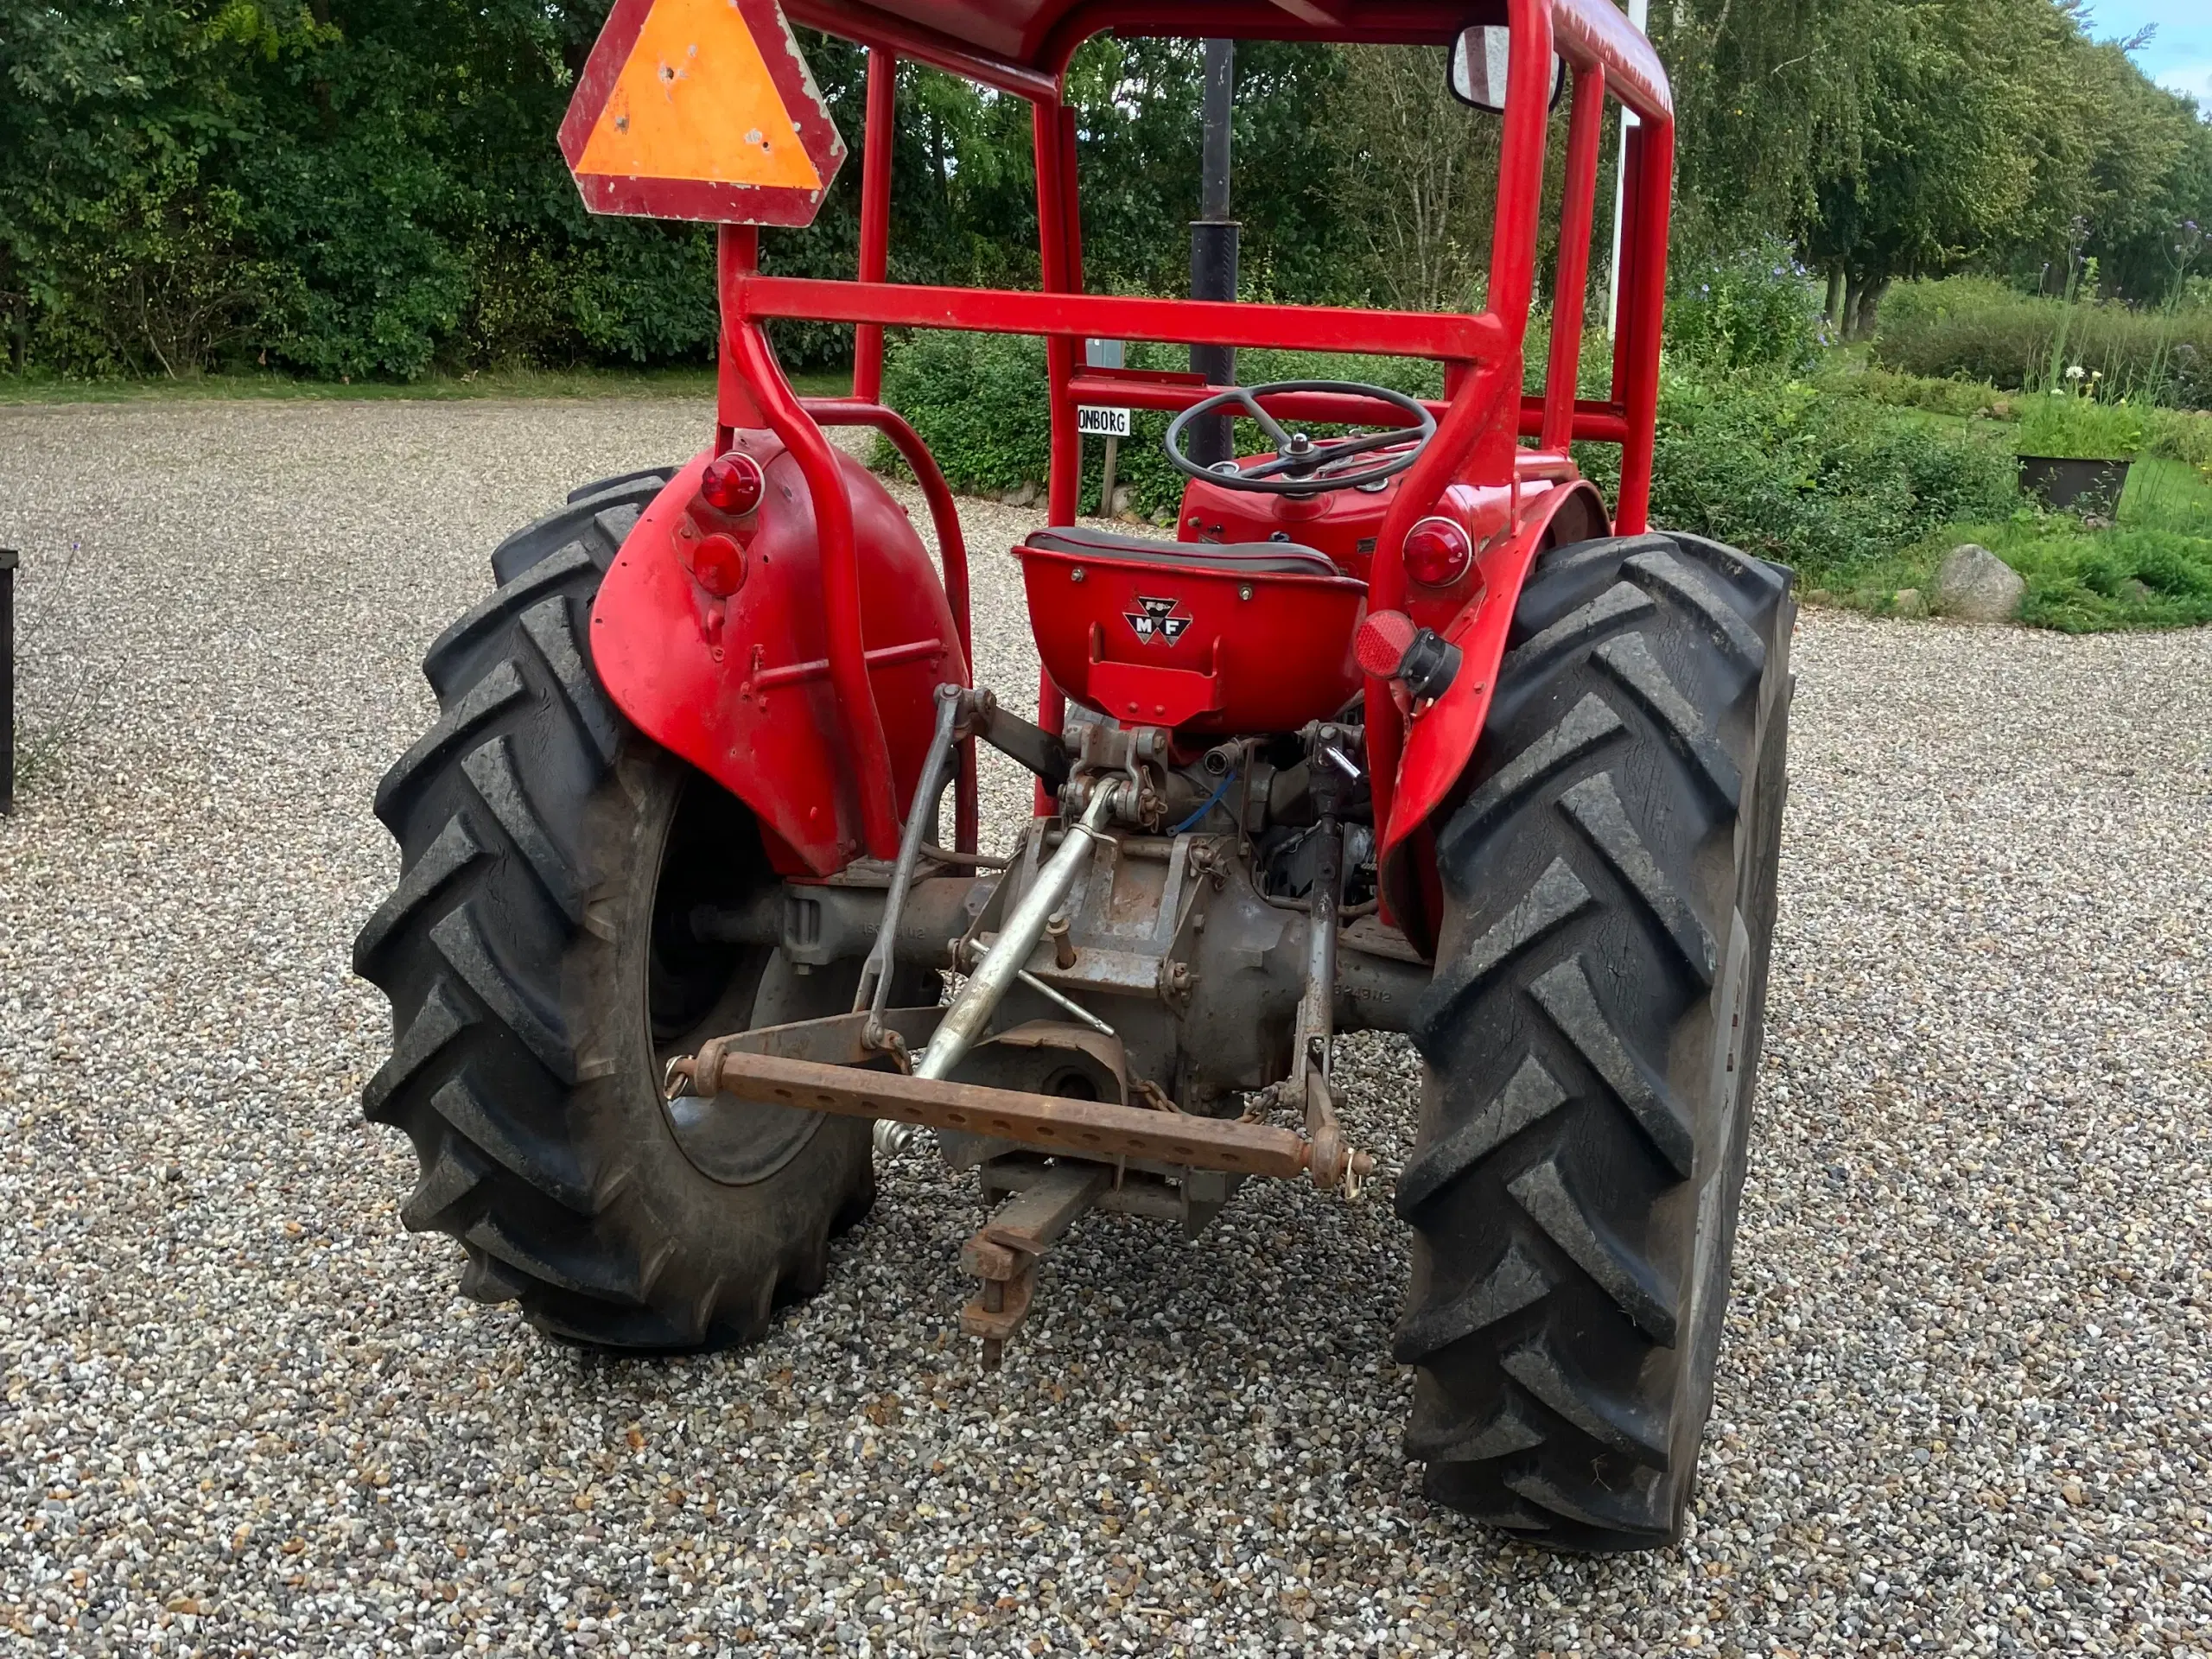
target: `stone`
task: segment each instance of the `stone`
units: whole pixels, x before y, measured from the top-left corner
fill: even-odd
[[[1985,547],[1971,543],[1960,544],[1944,557],[1936,576],[1933,607],[1940,613],[1969,621],[1989,623],[2015,620],[2026,588],[2024,579]]]
[[[2119,584],[2117,596],[2125,603],[2139,605],[2150,601],[2153,597],[2153,590],[2139,578],[2131,577]]]
[[[1004,493],[998,498],[1001,505],[1021,508],[1032,507],[1039,499],[1040,492],[1037,484],[1032,480],[1025,480],[1014,489]]]
[[[1929,614],[1929,607],[1922,593],[1918,588],[1908,588],[1897,590],[1894,596],[1891,607],[1893,614],[1902,617],[1923,618]]]

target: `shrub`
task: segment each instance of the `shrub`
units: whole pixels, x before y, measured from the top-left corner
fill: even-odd
[[[1818,382],[1823,391],[1861,397],[1872,403],[1894,407],[1911,408],[1955,417],[2012,418],[2016,400],[1986,382],[1920,376],[1868,365],[1863,372],[1825,377]]]
[[[2138,311],[2116,302],[2076,302],[2020,295],[1983,278],[1955,278],[1899,284],[1885,302],[1872,355],[1879,365],[1919,376],[1986,381],[2001,389],[2044,388],[2063,328],[2064,358],[2100,379],[2106,392],[2181,408],[2212,409],[2212,307],[2185,305],[2171,310]]]
[[[1859,401],[1834,397],[1803,382],[1741,375],[1700,382],[1670,373],[1663,382],[1655,454],[1652,522],[1707,536],[1801,569],[1808,587],[1840,585],[1955,518],[2004,516],[2016,505],[2016,472],[2011,458],[1977,437]],[[1611,475],[1611,451],[1593,450],[1586,463]]]
[[[2090,534],[2060,515],[2044,521],[2047,533],[2033,540],[2012,542],[2004,549],[2004,556],[2028,582],[2020,614],[2030,624],[2081,633],[2119,627],[2178,627],[2212,622],[2212,540],[2164,530],[2125,528]]]
[[[2143,453],[2200,467],[2212,467],[2212,413],[2180,411],[2153,408],[2143,411],[2145,425]]]
[[[2124,404],[2105,404],[2086,397],[2056,392],[2026,398],[2016,435],[2016,450],[2019,454],[2067,459],[2101,460],[2131,460],[2141,448],[2145,426],[2139,412]]]
[[[1712,370],[1775,369],[1795,372],[1810,365],[1821,342],[1821,301],[1811,280],[1784,245],[1777,242],[1708,264],[1683,264],[1672,276],[1664,325],[1665,344],[1687,361]]]

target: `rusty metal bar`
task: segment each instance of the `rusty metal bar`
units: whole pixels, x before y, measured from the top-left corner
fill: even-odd
[[[982,1281],[979,1293],[962,1311],[963,1332],[982,1341],[982,1366],[995,1369],[1005,1342],[1027,1316],[1033,1296],[1038,1262],[1044,1253],[1106,1190],[1110,1171],[1103,1165],[1077,1164],[1052,1166],[1008,1201],[962,1249],[963,1268]]]
[[[726,1048],[698,1057],[711,1063],[713,1082],[695,1084],[693,1091],[840,1115],[874,1118],[991,1136],[1052,1153],[1109,1160],[1124,1157],[1235,1173],[1294,1178],[1312,1164],[1312,1148],[1302,1135],[1280,1126],[1185,1115],[953,1082],[942,1082]],[[678,1060],[671,1065],[671,1078],[692,1077],[692,1061]],[[1318,1170],[1317,1185],[1334,1185],[1344,1171]]]

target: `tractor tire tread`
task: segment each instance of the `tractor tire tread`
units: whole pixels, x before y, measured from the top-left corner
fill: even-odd
[[[677,1352],[757,1339],[778,1306],[819,1289],[827,1270],[827,1239],[865,1211],[873,1172],[817,1176],[818,1189],[760,1201],[737,1235],[712,1231],[712,1196],[675,1201],[639,1174],[637,1144],[616,1138],[607,1090],[643,1087],[659,1115],[656,1083],[615,1077],[583,988],[616,950],[602,913],[621,890],[639,780],[668,775],[677,765],[632,730],[599,684],[582,644],[594,596],[627,530],[674,469],[607,480],[505,542],[493,560],[501,587],[437,639],[423,664],[441,712],[378,785],[375,810],[403,848],[400,878],[355,939],[355,969],[391,998],[394,1038],[389,1055],[362,1090],[365,1117],[405,1131],[417,1152],[420,1175],[398,1217],[408,1230],[444,1231],[462,1243],[461,1294],[485,1304],[519,1303],[525,1319],[549,1336],[598,1348]]]
[[[1407,1452],[1427,1462],[1431,1497],[1549,1548],[1591,1551],[1643,1548],[1678,1534],[1694,1479],[1697,1433],[1709,1401],[1712,1308],[1694,1294],[1696,1203],[1717,1166],[1732,1231],[1732,1179],[1712,1146],[1716,1124],[1735,1125],[1711,1063],[1728,1029],[1715,1012],[1747,971],[1763,977],[1764,933],[1751,942],[1752,969],[1723,955],[1759,924],[1770,928],[1775,789],[1751,787],[1786,693],[1790,574],[1713,543],[1656,533],[1548,550],[1524,585],[1469,779],[1435,837],[1447,915],[1433,982],[1416,1009],[1411,1037],[1425,1066],[1421,1124],[1395,1198],[1416,1234],[1415,1281],[1391,1351],[1418,1371]]]

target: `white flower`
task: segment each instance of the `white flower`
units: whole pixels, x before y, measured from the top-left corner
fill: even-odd
[[[2069,380],[2079,381],[2083,376],[2085,372],[2082,365],[2076,364],[2068,367],[2065,372],[2065,378]]]

